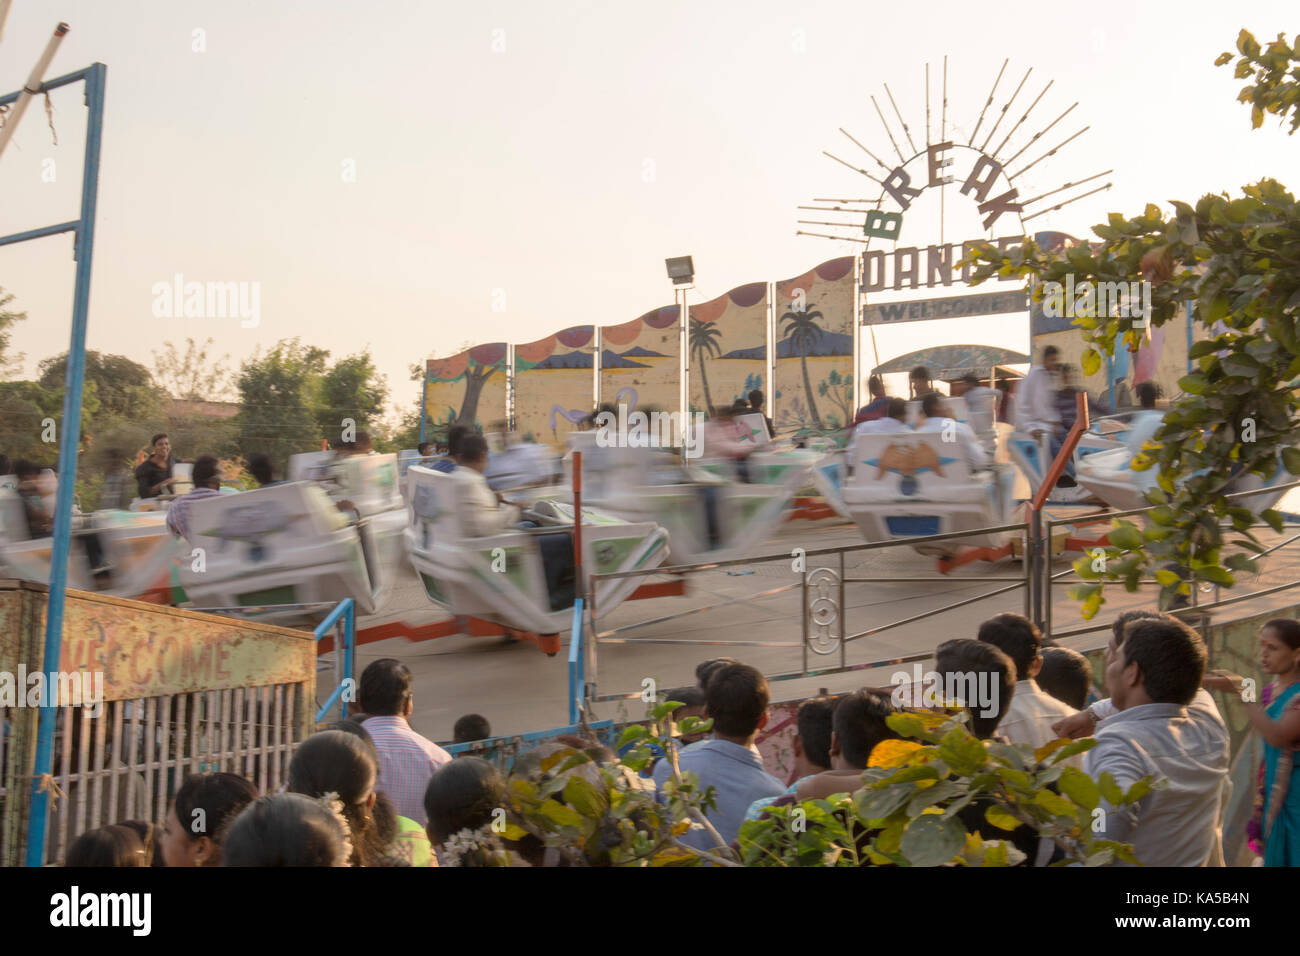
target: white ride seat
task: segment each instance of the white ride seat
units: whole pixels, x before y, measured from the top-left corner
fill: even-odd
[[[190,505],[188,545],[203,552],[184,555],[178,578],[189,600],[198,607],[250,607],[285,604],[336,603],[346,597],[354,598],[359,613],[374,613],[387,581],[374,562],[377,548],[367,547],[365,519],[360,526],[349,525],[321,489],[307,482],[293,482],[195,501]],[[267,619],[324,617],[329,608],[318,611],[268,612]]]
[[[971,472],[958,444],[944,441],[941,433],[899,432],[858,436],[852,448],[854,471],[840,486],[840,500],[867,540],[871,542],[929,536],[1006,524],[1008,505],[1004,486],[993,471]],[[947,554],[964,546],[998,546],[1006,542],[1005,532],[939,542],[932,549]]]
[[[573,508],[560,500],[539,503],[547,528],[512,529],[487,537],[466,538],[460,523],[459,484],[454,477],[415,465],[407,473],[410,521],[406,534],[409,558],[431,601],[455,615],[470,615],[536,634],[554,634],[568,629],[572,623],[573,596],[549,590],[539,539],[546,531],[573,530]],[[658,567],[666,558],[667,533],[650,523],[632,523],[583,506],[583,569],[590,574]],[[623,578],[598,584],[595,607],[601,615],[613,609],[638,587],[638,578]]]

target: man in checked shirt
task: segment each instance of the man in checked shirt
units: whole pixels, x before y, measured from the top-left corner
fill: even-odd
[[[363,723],[379,754],[379,774],[374,790],[386,793],[399,814],[424,826],[428,822],[424,806],[424,795],[429,779],[435,771],[452,759],[447,752],[412,729],[408,719],[413,710],[412,673],[406,665],[395,659],[379,659],[368,665],[360,677],[358,705],[367,716]]]

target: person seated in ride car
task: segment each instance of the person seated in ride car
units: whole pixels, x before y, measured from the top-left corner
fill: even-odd
[[[484,476],[488,463],[487,442],[481,434],[471,433],[462,438],[459,444],[459,466],[450,476],[459,484],[459,517],[465,537],[486,537],[498,534],[513,527],[520,519],[519,507],[505,503],[503,497],[490,489]]]
[[[981,444],[970,426],[955,420],[951,409],[944,396],[938,393],[931,393],[923,397],[921,406],[922,420],[915,429],[919,433],[940,433],[945,442],[951,441],[959,445],[963,451],[969,467],[972,471],[990,468],[990,455]]]

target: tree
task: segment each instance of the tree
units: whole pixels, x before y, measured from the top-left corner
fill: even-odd
[[[215,360],[209,353],[214,340],[210,338],[200,345],[187,336],[183,353],[171,341],[164,341],[162,351],[153,351],[155,379],[173,398],[191,401],[211,401],[224,399],[229,391],[230,368],[227,363],[231,357],[227,354]]]
[[[690,323],[689,344],[691,353],[700,372],[706,410],[707,414],[712,415],[713,409],[706,368],[706,358],[710,356],[720,356],[721,350],[717,340],[722,333],[714,323],[705,323],[691,317]]]
[[[322,436],[319,430],[316,409],[320,380],[325,371],[328,351],[303,345],[298,338],[280,341],[264,354],[259,350],[242,364],[236,383],[241,407],[237,419],[240,447],[244,454],[262,452],[270,455],[274,462],[283,463],[290,454],[318,450]]]
[[[1134,469],[1159,468],[1158,486],[1147,496],[1154,506],[1145,529],[1122,521],[1112,531],[1104,562],[1090,554],[1075,564],[1079,575],[1089,581],[1124,580],[1127,590],[1136,591],[1144,570],[1153,569],[1166,607],[1201,581],[1232,587],[1235,572],[1255,573],[1257,566],[1250,556],[1264,550],[1251,530],[1253,515],[1241,502],[1224,500],[1229,483],[1247,473],[1271,480],[1283,464],[1292,475],[1300,475],[1297,379],[1300,367],[1300,203],[1274,179],[1244,187],[1240,197],[1209,193],[1193,204],[1172,199],[1172,217],[1153,204],[1131,219],[1116,213],[1092,229],[1100,241],[1055,255],[1042,252],[1032,241],[1003,253],[985,244],[973,252],[975,283],[997,275],[1022,275],[1041,280],[1034,297],[1042,298],[1042,281],[1140,282],[1151,284],[1150,316],[1077,316],[1074,321],[1088,346],[1083,355],[1084,374],[1094,373],[1119,342],[1135,350],[1149,323],[1158,327],[1186,307],[1201,331],[1189,354],[1197,369],[1178,382],[1185,395],[1175,401],[1155,436],[1133,460]],[[1262,56],[1257,41],[1244,29],[1238,39],[1238,78],[1259,69],[1256,85],[1246,87],[1241,98],[1268,112],[1300,116],[1300,101],[1294,83],[1283,82],[1285,64],[1300,58],[1280,37]],[[1089,583],[1071,590],[1088,618],[1104,603],[1101,583]],[[1280,533],[1283,516],[1270,508],[1260,516]],[[1240,537],[1225,542],[1224,523]],[[1229,52],[1215,61],[1222,66],[1233,58]]]
[[[24,356],[20,354],[10,354],[9,349],[13,327],[17,322],[25,320],[27,316],[25,312],[12,311],[7,307],[17,298],[0,286],[0,376],[8,376],[21,366]]]
[[[106,417],[140,419],[158,416],[163,409],[165,395],[156,385],[150,372],[146,367],[124,356],[88,350],[85,355],[85,382],[94,383],[100,407],[95,417],[83,412],[83,427],[90,428],[95,418]],[[57,392],[61,400],[67,372],[67,352],[43,360],[39,363],[37,383],[49,392]]]
[[[385,377],[379,374],[368,351],[340,359],[321,377],[318,394],[319,405],[316,410],[317,427],[320,433],[327,436],[338,434],[343,427],[342,420],[351,419],[357,428],[371,428],[381,420],[388,397],[388,389]]]
[[[822,422],[814,400],[814,396],[807,365],[807,353],[809,348],[815,346],[823,334],[821,327],[817,325],[816,320],[823,318],[821,312],[802,310],[786,311],[781,317],[781,321],[788,324],[783,328],[783,337],[790,340],[792,348],[798,351],[801,360],[802,372],[810,416],[815,428],[822,429]],[[809,302],[808,309],[812,309],[813,305]]]

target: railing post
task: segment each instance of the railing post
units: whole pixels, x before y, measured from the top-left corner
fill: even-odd
[[[575,599],[568,662],[568,675],[569,697],[568,722],[571,727],[579,722],[580,714],[583,707],[579,704],[581,694],[585,704],[585,681],[583,651],[583,599],[579,597]]]
[[[839,595],[839,629],[840,663],[841,668],[846,667],[846,624],[847,610],[845,600],[845,569],[844,550],[839,550],[839,581],[838,585]]]
[[[802,573],[801,596],[801,626],[802,640],[801,644],[802,662],[802,672],[805,676],[808,671],[808,650],[809,632],[808,609],[808,573],[805,565]]]

